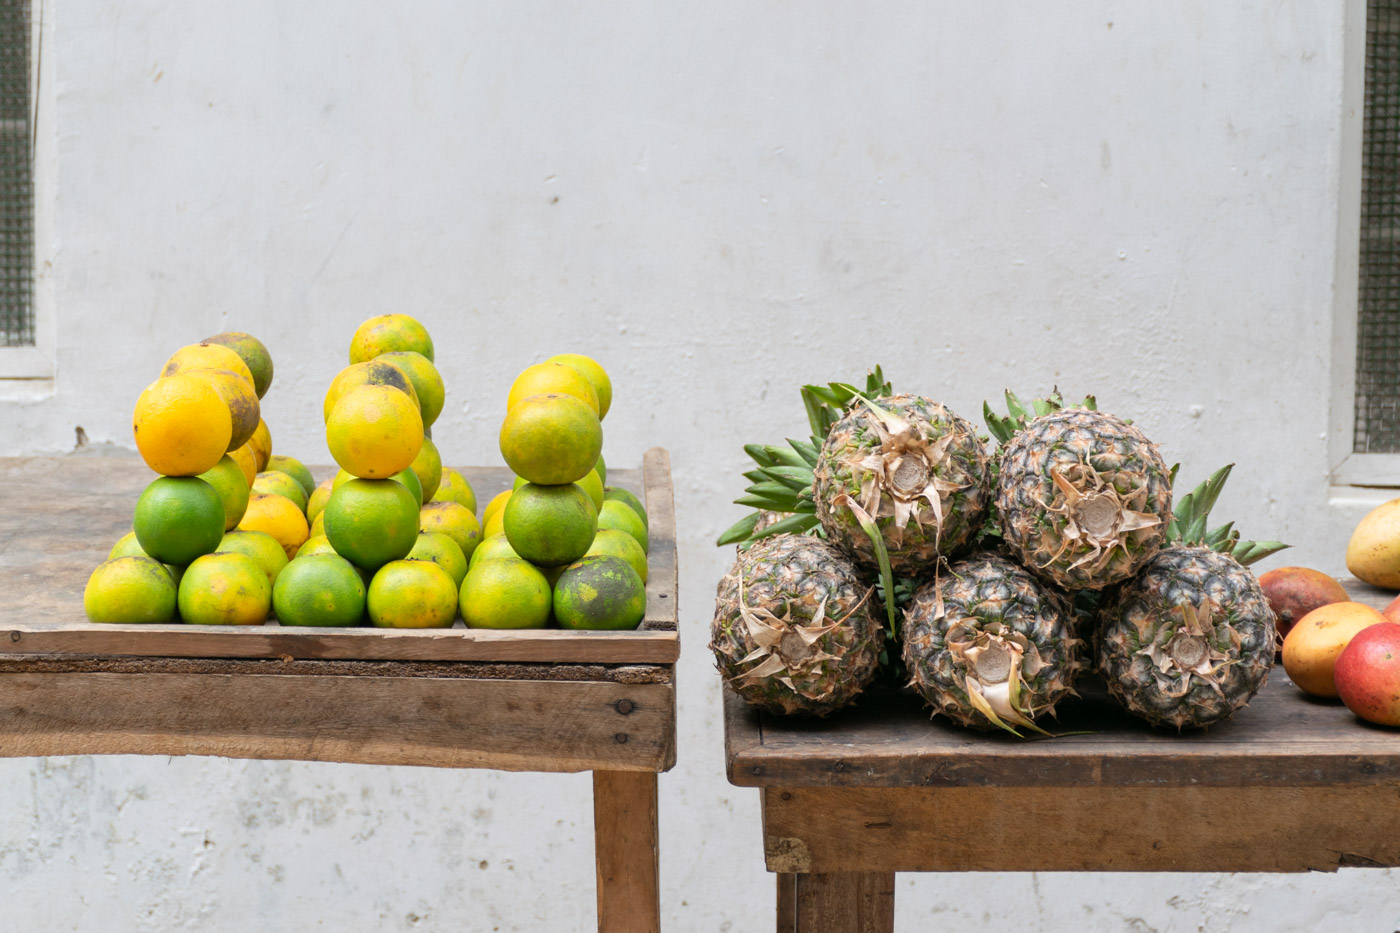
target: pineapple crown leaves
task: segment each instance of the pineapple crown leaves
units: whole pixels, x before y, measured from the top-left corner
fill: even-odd
[[[989,403],[984,401],[983,416],[988,429],[999,446],[1005,445],[1010,438],[1036,418],[1058,411],[1069,409],[1097,410],[1097,402],[1092,394],[1073,404],[1066,404],[1060,391],[1056,386],[1048,397],[1034,399],[1027,405],[1008,389],[1003,392],[1008,414],[1001,415],[993,411]]]
[[[841,418],[852,401],[862,396],[884,396],[894,394],[878,365],[866,376],[864,393],[853,385],[838,382],[803,386],[801,393],[812,433],[808,440],[786,439],[786,445],[747,444],[743,449],[758,467],[743,474],[751,484],[734,503],[756,509],[726,530],[717,540],[718,547],[732,544],[749,545],[763,537],[785,533],[805,533],[819,526],[813,496],[813,473],[819,451],[832,425]],[[765,513],[780,513],[783,517],[759,528]]]
[[[1178,501],[1166,529],[1166,542],[1188,545],[1202,545],[1231,556],[1242,565],[1246,566],[1291,546],[1277,541],[1254,541],[1243,539],[1232,521],[1213,528],[1208,528],[1209,513],[1216,503],[1235,464],[1228,464],[1216,471]],[[1179,463],[1171,468],[1171,478],[1174,487],[1179,467]]]

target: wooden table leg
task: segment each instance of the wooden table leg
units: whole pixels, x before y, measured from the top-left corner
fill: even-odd
[[[798,933],[892,933],[894,926],[894,872],[862,872],[793,875],[795,892],[795,926],[789,928]]]
[[[777,933],[796,933],[796,906],[795,875],[781,872],[774,875],[776,883],[776,927]]]
[[[657,774],[652,772],[593,771],[598,930],[602,933],[659,933],[659,884]]]

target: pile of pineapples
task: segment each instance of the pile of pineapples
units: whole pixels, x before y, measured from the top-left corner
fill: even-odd
[[[1208,529],[1207,519],[1231,468],[1222,468],[1172,507],[1176,467],[1167,468],[1157,448],[1133,423],[1097,409],[1093,396],[1068,406],[1057,393],[1026,406],[1008,391],[1006,416],[983,404],[988,436],[935,400],[893,392],[877,366],[862,390],[840,382],[801,390],[813,432],[810,440],[745,447],[758,468],[745,474],[752,484],[737,502],[756,509],[718,541],[739,546],[736,562],[719,584],[710,641],[720,673],[742,698],[773,713],[825,715],[853,701],[883,670],[897,670],[938,714],[972,728],[1037,731],[1089,668],[1102,675],[1110,695],[1131,713],[1159,727],[1204,727],[1228,718],[1258,691],[1276,659],[1274,615],[1247,564],[1285,547],[1277,542],[1244,541],[1230,523]]]

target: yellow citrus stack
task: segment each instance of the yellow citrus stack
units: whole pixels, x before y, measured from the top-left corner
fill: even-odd
[[[278,565],[266,554],[269,541],[254,540],[232,548],[224,545],[264,509],[250,492],[258,472],[271,455],[271,439],[260,413],[260,399],[270,385],[274,367],[265,346],[250,335],[230,331],[178,349],[166,362],[159,378],[140,393],[133,415],[133,433],[138,451],[150,468],[162,475],[148,485],[136,502],[132,533],[121,539],[91,576],[84,595],[85,610],[92,621],[121,623],[174,621],[178,617],[190,623],[259,624],[269,615],[271,587]],[[284,564],[287,556],[279,546],[277,555]]]

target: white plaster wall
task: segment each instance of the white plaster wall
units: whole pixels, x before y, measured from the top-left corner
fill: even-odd
[[[80,424],[94,441],[129,445],[129,408],[171,350],[222,328],[255,332],[272,348],[278,375],[263,408],[279,452],[326,463],[319,402],[360,319],[386,310],[414,313],[434,332],[449,402],[435,435],[448,463],[494,464],[503,397],[516,371],[554,351],[586,351],[608,366],[617,389],[605,451],[612,465],[635,465],[653,443],[671,449],[679,519],[683,633],[678,767],[661,779],[663,916],[669,930],[760,930],[771,923],[772,881],[762,870],[756,793],[724,781],[718,684],[704,647],[714,585],[730,556],[710,543],[737,516],[743,442],[804,433],[798,384],[857,377],[878,361],[899,387],[939,397],[969,417],[1000,390],[1096,392],[1105,408],[1132,416],[1193,481],[1227,460],[1239,463],[1220,508],[1251,534],[1295,542],[1286,559],[1337,571],[1355,511],[1328,506],[1326,441],[1342,95],[1342,11],[1328,2],[978,4],[789,2],[240,2],[52,0],[52,191],[52,313],[58,333],[52,391],[12,390],[0,405],[0,455],[67,451]],[[0,930],[589,930],[594,922],[588,777],[162,758],[0,760]],[[1400,886],[1388,871],[1349,870],[1319,876],[1069,875],[899,876],[899,930],[1389,930],[1400,925]]]

